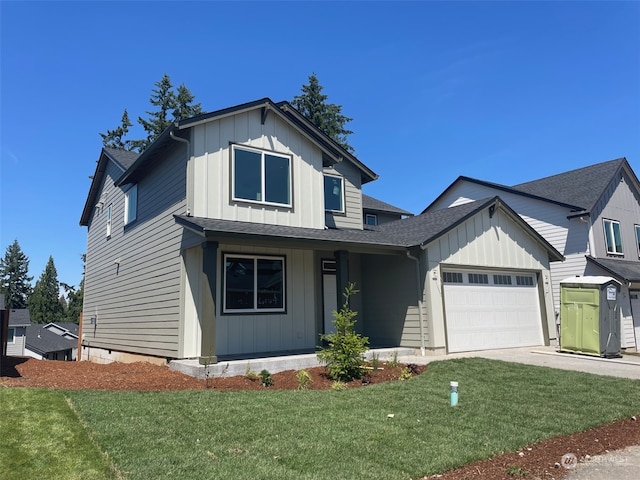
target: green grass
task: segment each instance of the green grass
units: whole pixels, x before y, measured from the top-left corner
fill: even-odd
[[[295,391],[231,392],[201,391],[163,393],[75,391],[66,393],[97,441],[127,479],[259,478],[264,479],[404,479],[433,474],[505,451],[512,451],[548,437],[580,431],[640,412],[640,382],[481,359],[469,358],[432,363],[424,374],[411,380],[342,391]],[[460,382],[460,404],[454,408],[449,406],[449,383],[452,379]]]
[[[0,477],[4,480],[49,479],[80,480],[104,480],[116,478],[107,461],[99,450],[91,441],[61,392],[35,389],[16,389],[0,388]]]

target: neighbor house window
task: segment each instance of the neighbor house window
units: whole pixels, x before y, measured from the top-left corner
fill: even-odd
[[[493,281],[495,285],[512,285],[512,279],[510,275],[498,275],[494,274],[493,277]]]
[[[125,211],[124,224],[126,225],[131,222],[135,220],[137,216],[137,185],[133,185],[125,194]]]
[[[285,281],[284,257],[261,256],[229,254],[224,256],[225,267],[223,280],[224,288],[224,301],[223,312],[228,313],[259,312],[285,312],[285,293],[284,289]]]
[[[620,224],[618,221],[608,220],[604,220],[604,226],[606,247],[607,253],[611,254],[622,255],[623,253],[622,245]]]
[[[638,254],[640,258],[640,226],[636,225],[635,224],[636,242],[638,246]]]
[[[446,283],[463,283],[463,277],[462,273],[458,272],[443,272],[443,281]]]
[[[106,216],[106,235],[107,237],[111,236],[112,226],[112,204],[111,204],[107,207]]]
[[[340,212],[344,212],[344,199],[343,178],[341,177],[330,175],[324,175],[324,186],[325,208],[326,211]]]
[[[285,155],[233,145],[232,149],[233,179],[233,191],[232,196],[234,200],[241,200],[270,205],[291,206],[291,158]]]
[[[366,214],[365,217],[365,224],[368,225],[375,226],[378,224],[378,220],[377,215],[373,214]]]
[[[15,328],[9,328],[8,331],[7,343],[14,344],[15,342]]]
[[[516,276],[516,282],[518,286],[534,286],[533,277],[529,276]]]

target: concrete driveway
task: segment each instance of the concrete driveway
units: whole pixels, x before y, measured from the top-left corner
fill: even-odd
[[[625,355],[619,359],[608,359],[584,355],[558,352],[555,346],[547,347],[530,347],[472,352],[443,355],[417,356],[402,356],[398,359],[407,363],[426,364],[434,361],[455,358],[478,357],[561,369],[579,371],[588,373],[640,380],[640,356],[632,355]]]

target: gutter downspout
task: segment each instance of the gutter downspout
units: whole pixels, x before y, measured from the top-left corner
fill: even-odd
[[[186,139],[179,137],[175,136],[174,130],[170,130],[169,134],[172,139],[187,145],[187,186],[187,197],[186,216],[192,216],[191,208],[193,202],[189,191],[190,189],[192,194],[193,187],[190,187],[191,181],[189,171],[193,168],[191,160],[191,156],[190,141]]]
[[[426,353],[424,337],[424,326],[423,309],[423,305],[422,301],[423,293],[421,290],[421,284],[420,267],[419,258],[412,256],[408,249],[406,252],[408,258],[415,261],[416,267],[416,271],[418,300],[419,316],[420,338],[420,348],[421,356],[425,356]]]

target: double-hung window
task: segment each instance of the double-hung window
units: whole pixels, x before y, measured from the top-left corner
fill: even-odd
[[[112,204],[109,204],[106,211],[106,236],[110,238],[112,231]]]
[[[330,175],[324,175],[324,187],[325,209],[327,211],[344,213],[344,199],[343,178],[338,176]]]
[[[224,287],[224,302],[223,309],[224,313],[275,312],[285,312],[285,264],[284,257],[254,255],[224,254],[224,261],[225,266],[223,283]]]
[[[603,220],[606,248],[607,254],[622,255],[623,253],[620,224],[618,221],[610,220]]]
[[[126,225],[130,223],[136,219],[137,215],[137,186],[135,183],[129,190],[125,192],[125,209],[124,224]]]
[[[233,190],[232,195],[233,200],[238,200],[269,205],[292,207],[291,183],[291,156],[241,146],[232,145]]]

